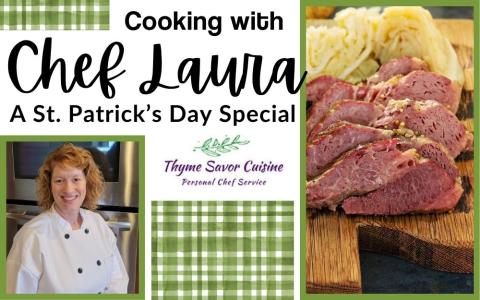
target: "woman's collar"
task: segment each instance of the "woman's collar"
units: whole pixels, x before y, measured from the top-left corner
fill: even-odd
[[[49,211],[53,218],[56,223],[62,228],[66,229],[70,231],[74,231],[73,230],[69,222],[64,219],[58,212],[55,208],[55,204],[53,203]],[[81,208],[80,208],[79,212],[82,219],[82,224],[80,228],[77,230],[81,230],[85,228],[87,219],[87,215],[85,209]]]

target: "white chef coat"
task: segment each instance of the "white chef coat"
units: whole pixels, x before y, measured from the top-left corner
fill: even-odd
[[[52,206],[50,210],[42,213],[24,225],[15,236],[13,244],[7,259],[7,293],[22,293],[26,294],[41,293],[81,294],[102,293],[127,293],[128,276],[116,244],[116,239],[113,233],[101,216],[93,212],[80,208],[80,213],[83,220],[81,228],[73,231],[70,224],[59,215]]]

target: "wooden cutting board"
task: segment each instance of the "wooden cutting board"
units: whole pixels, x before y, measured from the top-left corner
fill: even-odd
[[[359,256],[359,249],[383,253],[404,258],[425,267],[444,271],[469,273],[473,271],[474,222],[473,201],[473,151],[461,155],[456,161],[461,174],[462,184],[465,191],[457,207],[451,213],[422,215],[414,215],[391,217],[377,217],[347,216],[339,212],[307,212],[306,245],[306,280],[308,293],[361,293],[361,276]],[[473,22],[469,20],[453,20],[436,20],[438,27],[451,41],[465,70],[466,81],[462,95],[461,104],[457,115],[472,133],[474,128],[473,119]]]

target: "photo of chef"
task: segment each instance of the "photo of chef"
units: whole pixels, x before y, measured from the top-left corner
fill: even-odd
[[[116,209],[109,199],[115,198],[115,192],[111,189],[112,183],[119,183],[127,168],[119,163],[121,159],[120,151],[131,152],[137,143],[119,142],[84,142],[75,144],[67,142],[14,142],[7,145],[7,165],[13,168],[13,178],[8,179],[7,219],[14,222],[15,234],[8,228],[8,236],[13,236],[6,263],[7,293],[28,294],[122,294],[138,292],[138,232],[137,221],[129,222],[129,218],[108,210]],[[22,184],[33,179],[35,184],[35,195],[37,204],[36,208],[25,208],[31,203],[20,203],[21,193],[17,191]],[[41,163],[34,178],[30,167],[25,163],[29,162],[36,166],[35,161]],[[125,252],[124,246],[135,240],[135,249]],[[132,207],[117,208],[124,213]],[[138,176],[138,161],[133,168]],[[129,233],[131,237],[125,237],[124,231]]]

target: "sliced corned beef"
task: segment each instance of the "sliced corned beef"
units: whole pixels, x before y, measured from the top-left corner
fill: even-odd
[[[443,145],[428,138],[424,137],[419,137],[413,136],[413,132],[410,130],[406,130],[410,133],[401,133],[405,136],[397,136],[398,142],[397,148],[402,151],[412,148],[416,149],[417,151],[422,157],[430,159],[434,161],[444,169],[448,173],[451,178],[455,180],[459,177],[459,172],[455,164],[454,159],[450,155],[447,149]]]
[[[341,157],[326,171],[321,175],[308,182],[306,187],[307,199],[307,206],[317,208],[328,207],[333,210],[345,198],[352,195],[363,194],[377,189],[384,185],[401,177],[414,167],[418,160],[416,151],[412,149],[402,152],[396,148],[397,142],[396,138],[387,140],[381,140],[350,151]]]
[[[442,104],[455,114],[457,111],[461,95],[461,89],[453,82],[449,79],[439,74],[421,70],[410,72],[405,76],[398,79],[392,79],[388,82],[382,82],[375,86],[371,87],[369,93],[366,98],[371,101],[385,105],[388,100],[393,99],[410,99],[419,101],[430,100],[435,100]]]
[[[307,206],[313,208],[327,208],[334,210],[340,204],[348,214],[363,214],[394,215],[410,213],[440,212],[452,209],[457,203],[463,191],[454,159],[462,150],[473,148],[473,136],[455,116],[460,99],[461,88],[444,76],[430,72],[426,63],[416,58],[406,57],[392,60],[385,64],[364,84],[356,86],[329,76],[321,76],[307,85],[307,99],[313,102],[309,111],[307,123],[307,184]]]
[[[371,127],[354,124],[347,122],[337,122],[331,126],[325,131],[318,135],[306,148],[307,172],[307,179],[311,179],[319,175],[342,154],[347,151],[355,148],[360,145],[366,144],[377,140],[386,139],[392,137],[393,131],[379,129]]]
[[[457,157],[464,148],[470,143],[471,135],[453,113],[448,110],[444,106],[433,100],[417,101],[407,99],[405,100],[390,100],[387,105],[384,111],[384,115],[375,122],[375,127],[381,127],[387,129],[394,129],[404,127],[410,129],[444,145],[448,150],[452,157]]]
[[[447,211],[455,207],[463,192],[461,185],[458,181],[451,178],[444,169],[432,160],[424,159],[412,168],[402,177],[385,185],[378,189],[365,195],[350,197],[344,200],[342,207],[347,214],[382,215],[397,215],[411,213],[419,213],[440,212]]]
[[[312,107],[310,109],[307,121],[306,128],[307,136],[313,128],[323,117],[333,103],[339,100],[348,99],[354,99],[355,91],[355,86],[347,83],[342,82],[338,82],[326,91],[321,99],[313,103]]]
[[[406,56],[401,58],[396,59],[392,59],[386,63],[381,66],[378,71],[367,80],[368,85],[376,84],[388,80],[394,76],[399,75],[405,75],[413,71],[418,70],[423,70],[428,71],[429,69],[427,63],[422,60],[415,57]]]
[[[333,76],[323,75],[311,81],[306,85],[307,91],[307,100],[310,101],[314,102],[318,101],[322,98],[324,93],[334,84],[338,82],[342,82],[347,83],[342,80],[334,77]]]
[[[414,148],[422,157],[431,159],[444,168],[451,178],[455,179],[460,175],[453,159],[446,148],[441,144],[426,137],[415,136],[412,130],[406,129],[386,130],[340,121],[332,125],[319,135],[315,140],[308,144],[306,149],[307,169],[307,179],[311,179],[319,175],[340,156],[345,152],[360,146],[377,140],[386,139],[394,136],[398,141],[397,150],[404,151]]]
[[[414,57],[405,56],[405,57],[391,60],[381,66],[377,72],[367,80],[368,85],[373,85],[389,79],[397,75],[405,75],[416,70],[424,70],[428,71],[428,66],[424,61]],[[338,82],[348,83],[340,79],[327,75],[322,75],[307,83],[307,100],[314,102],[321,100],[325,92],[333,85]],[[360,93],[356,99],[362,99],[365,97],[361,93],[367,91],[361,88]]]
[[[325,115],[322,120],[315,125],[308,136],[308,141],[314,140],[321,132],[334,123],[340,121],[346,121],[362,125],[372,126],[377,118],[381,116],[383,112],[383,107],[374,103],[355,100],[341,100],[334,103],[329,111]]]
[[[454,113],[457,111],[460,99],[461,89],[453,82],[441,75],[426,71],[418,70],[409,73],[405,76],[395,76],[386,81],[373,86],[364,85],[360,86],[355,86],[345,82],[336,82],[324,93],[322,98],[314,103],[309,112],[309,116],[307,122],[307,137],[313,129],[326,115],[331,108],[332,104],[340,100],[364,100],[378,104],[385,105],[389,100],[396,99],[409,99],[418,101],[435,100]],[[317,128],[316,132],[320,131]]]

